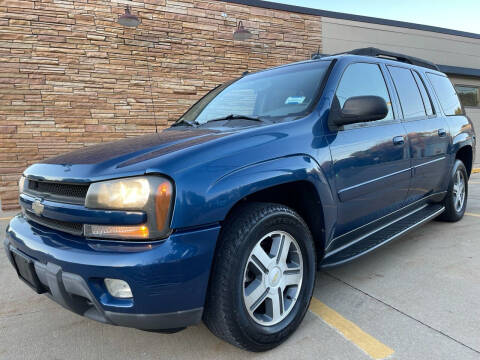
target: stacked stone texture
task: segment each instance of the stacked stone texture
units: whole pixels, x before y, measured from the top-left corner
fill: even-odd
[[[17,180],[26,167],[45,158],[97,143],[154,132],[168,126],[192,104],[214,86],[237,77],[246,70],[253,71],[309,58],[321,45],[321,18],[307,15],[234,4],[224,1],[190,1],[148,0],[142,1],[56,0],[23,1],[17,0],[0,0],[0,199],[2,211],[18,208]],[[126,28],[115,22],[129,4],[133,13],[140,17],[141,25],[137,28]],[[250,40],[243,42],[233,41],[233,32],[239,20],[254,34]]]

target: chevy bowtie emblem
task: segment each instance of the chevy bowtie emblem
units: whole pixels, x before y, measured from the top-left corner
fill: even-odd
[[[40,216],[43,212],[44,210],[44,206],[45,205],[41,204],[41,201],[37,199],[32,204],[32,210],[35,214]]]

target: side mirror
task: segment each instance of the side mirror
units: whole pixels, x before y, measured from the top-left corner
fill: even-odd
[[[342,109],[338,112],[338,116],[335,117],[334,122],[337,126],[341,126],[349,124],[379,120],[385,118],[388,113],[388,107],[384,99],[378,96],[359,96],[357,97],[352,97],[347,99]]]

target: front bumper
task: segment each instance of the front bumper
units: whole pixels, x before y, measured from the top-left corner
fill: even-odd
[[[215,226],[193,231],[175,233],[162,242],[150,243],[127,243],[94,241],[52,230],[26,220],[21,214],[11,220],[4,243],[6,252],[13,266],[17,268],[15,260],[18,255],[29,261],[39,284],[37,288],[62,306],[76,313],[101,322],[147,330],[155,330],[179,328],[197,323],[201,320],[212,260],[219,229]],[[133,299],[120,299],[112,297],[105,288],[104,281],[106,277],[125,280],[132,289]]]

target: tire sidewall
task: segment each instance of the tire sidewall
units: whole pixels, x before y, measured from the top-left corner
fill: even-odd
[[[247,236],[238,257],[238,261],[234,270],[236,274],[234,281],[232,292],[233,294],[234,308],[239,310],[236,315],[236,319],[246,335],[252,340],[260,344],[265,344],[285,337],[292,333],[300,323],[304,316],[308,308],[313,291],[316,271],[316,264],[315,253],[313,245],[313,240],[309,231],[305,224],[298,218],[291,214],[284,212],[277,212],[268,215],[256,224],[251,230]],[[243,279],[245,267],[251,252],[260,239],[272,231],[283,231],[288,233],[296,239],[301,251],[304,271],[301,288],[298,296],[297,301],[287,317],[277,324],[270,326],[263,326],[254,321],[250,316],[244,304],[243,293]]]

